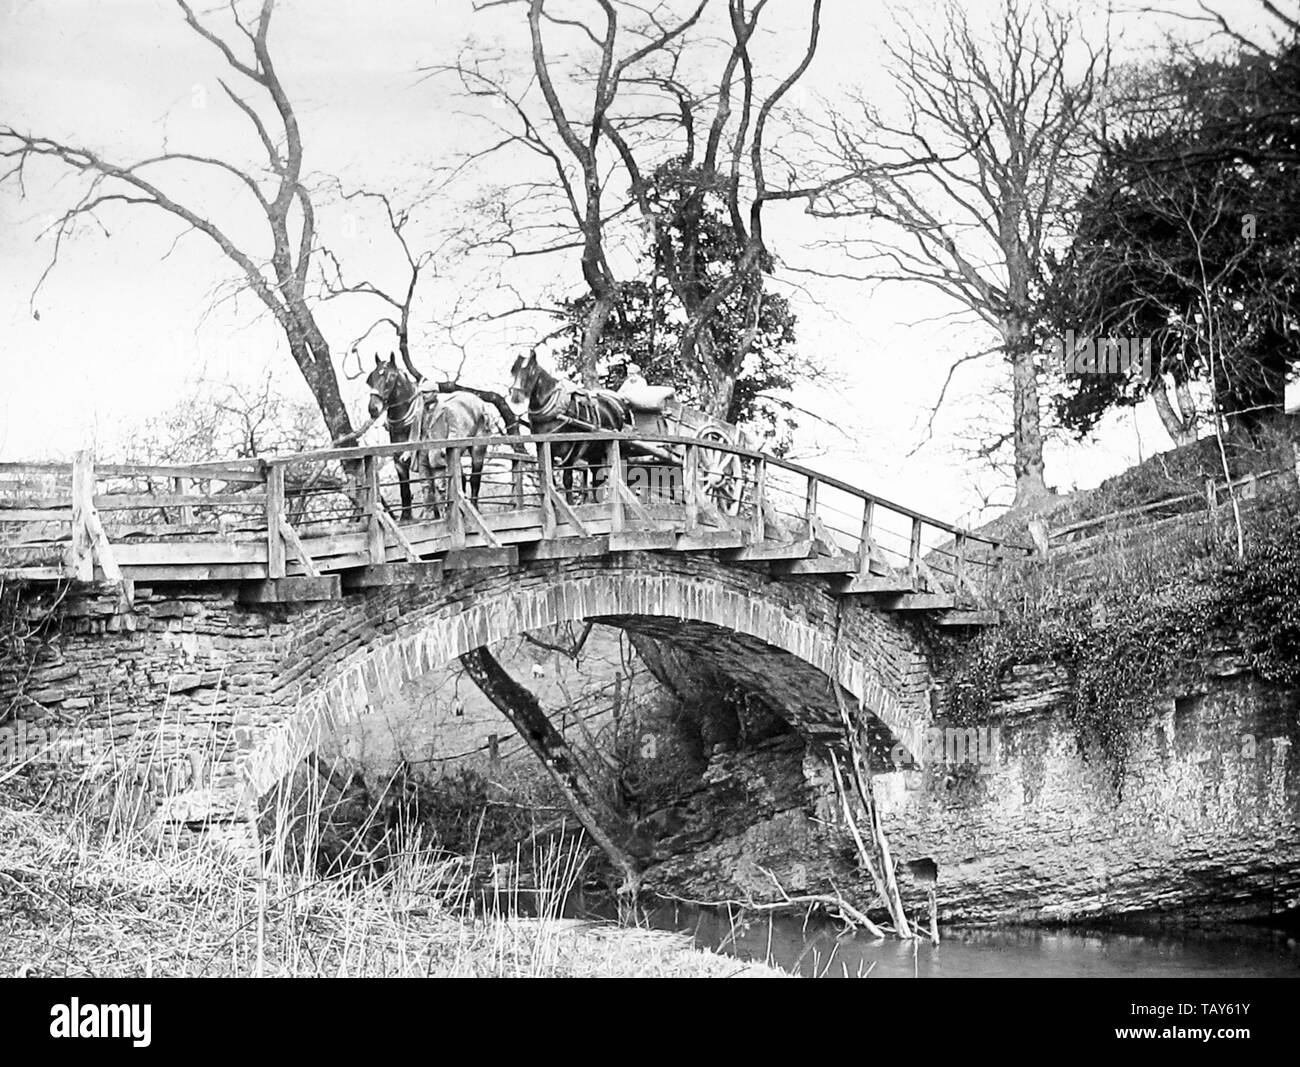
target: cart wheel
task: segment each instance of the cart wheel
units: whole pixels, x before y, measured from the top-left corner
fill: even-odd
[[[703,489],[713,500],[721,512],[729,516],[737,516],[741,510],[745,489],[744,466],[742,458],[735,453],[700,449],[700,471]],[[732,443],[724,433],[716,429],[707,429],[700,434],[700,441],[707,442]]]

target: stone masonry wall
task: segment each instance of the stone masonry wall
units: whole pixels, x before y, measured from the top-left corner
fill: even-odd
[[[1221,658],[1212,684],[1168,696],[1134,726],[1122,768],[1086,747],[1063,714],[1068,681],[1056,667],[1019,668],[1001,691],[992,723],[1000,741],[987,763],[932,762],[923,769],[875,774],[874,789],[908,909],[923,916],[927,897],[908,872],[908,862],[930,858],[938,867],[937,897],[941,922],[1072,922],[1149,915],[1214,921],[1275,916],[1300,907],[1300,693],[1261,682],[1240,663]],[[875,894],[857,864],[824,752],[788,737],[711,760],[699,790],[681,803],[688,824],[672,844],[674,854],[648,871],[647,882],[696,900],[776,900],[775,877],[789,893],[840,893],[869,906]]]
[[[18,731],[56,731],[61,739],[84,738],[83,764],[106,755],[139,768],[156,793],[169,795],[161,817],[172,823],[239,820],[242,802],[269,789],[332,729],[364,714],[402,684],[472,648],[542,626],[595,617],[629,628],[647,627],[660,637],[716,659],[721,670],[766,693],[784,715],[808,734],[837,730],[838,710],[827,676],[836,674],[850,701],[870,712],[883,743],[916,744],[928,715],[929,673],[921,647],[907,627],[883,613],[829,596],[815,577],[772,581],[761,568],[694,556],[636,553],[617,556],[448,572],[444,580],[421,587],[389,587],[314,605],[241,605],[235,586],[136,587],[132,612],[124,612],[112,593],[71,597],[28,592],[22,607],[27,625],[51,615],[57,623],[26,663],[0,677],[0,709],[11,709],[1,727],[12,746]]]
[[[1274,915],[1300,906],[1300,692],[1263,683],[1240,664],[1220,664],[1221,674],[1208,688],[1167,697],[1131,728],[1127,753],[1121,767],[1084,745],[1051,699],[1062,681],[1053,668],[1022,671],[998,705],[1001,748],[990,766],[928,766],[925,771],[893,773],[876,777],[883,825],[900,859],[933,858],[938,865],[941,914],[975,920],[1079,920],[1093,916],[1175,911],[1182,916],[1217,920]]]

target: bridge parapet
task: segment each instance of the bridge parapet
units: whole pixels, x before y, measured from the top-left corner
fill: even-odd
[[[818,576],[835,595],[868,597],[884,608],[942,613],[941,621],[969,624],[991,621],[985,590],[1004,563],[1034,554],[1033,548],[969,532],[790,461],[720,441],[645,434],[575,433],[435,441],[339,449],[249,460],[182,465],[96,465],[91,453],[79,453],[71,464],[0,464],[0,577],[31,582],[87,581],[134,582],[242,582],[249,601],[306,601],[393,582],[429,581],[439,570],[642,550],[709,553],[732,562],[767,566],[775,576]],[[429,453],[434,471],[467,473],[477,449],[485,454],[477,493],[458,476],[427,487],[419,513],[404,518],[395,501],[399,483],[385,476],[386,461],[412,449]],[[592,463],[560,463],[576,445],[601,457]]]

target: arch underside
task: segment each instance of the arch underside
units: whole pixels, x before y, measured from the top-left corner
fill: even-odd
[[[454,662],[460,654],[548,626],[591,619],[641,633],[707,659],[717,671],[757,694],[808,738],[842,737],[842,726],[832,676],[837,677],[850,708],[871,733],[872,745],[887,749],[896,744],[917,757],[925,709],[903,680],[914,681],[916,655],[872,610],[860,609],[847,626],[834,601],[805,580],[775,581],[753,570],[716,560],[638,553],[598,559],[555,561],[463,574],[439,584],[353,598],[332,623],[341,633],[367,627],[373,636],[339,661],[324,655],[302,672],[289,656],[285,667],[302,678],[292,714],[261,737],[243,760],[243,777],[252,793],[264,793],[330,732],[354,721],[413,679]],[[309,644],[330,647],[314,617]]]
[[[758,697],[804,735],[813,739],[842,738],[843,730],[838,703],[830,676],[786,651],[772,647],[754,637],[693,620],[666,619],[662,617],[608,616],[593,620],[649,637],[686,654],[706,656],[710,667]],[[900,738],[875,714],[861,716],[871,749],[887,752]],[[848,694],[844,694],[851,708],[857,705]]]

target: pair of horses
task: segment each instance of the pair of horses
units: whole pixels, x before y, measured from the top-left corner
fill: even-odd
[[[499,428],[500,419],[493,407],[475,394],[466,392],[436,393],[429,396],[397,367],[395,354],[385,362],[376,355],[375,366],[366,379],[370,391],[368,410],[371,419],[385,416],[385,427],[392,443],[401,443],[414,440],[443,440],[492,436]],[[447,499],[447,453],[439,448],[398,453],[393,460],[398,473],[402,520],[412,519],[412,469],[424,485],[426,503],[433,517],[440,516],[440,503]],[[472,502],[478,504],[487,446],[475,446],[470,450],[471,470],[469,481]]]
[[[390,439],[396,444],[412,440],[442,440],[490,436],[502,429],[497,409],[476,394],[463,391],[432,395],[432,405],[420,388],[397,367],[395,354],[386,362],[376,356],[376,364],[366,380],[370,389],[369,414],[373,420],[383,414]],[[631,412],[624,398],[610,391],[578,389],[543,369],[533,351],[516,359],[511,369],[510,401],[517,406],[527,405],[529,426],[533,434],[585,431],[623,430],[631,421]],[[403,520],[412,518],[411,467],[426,487],[426,500],[434,518],[439,516],[439,502],[446,499],[446,478],[462,474],[447,471],[447,453],[439,448],[396,455]],[[555,445],[551,456],[562,474],[566,492],[573,492],[573,477],[580,464],[586,468],[593,490],[605,479],[598,475],[608,456],[603,442],[579,441]],[[485,445],[470,448],[471,472],[468,478],[471,502],[477,506],[487,449]]]

